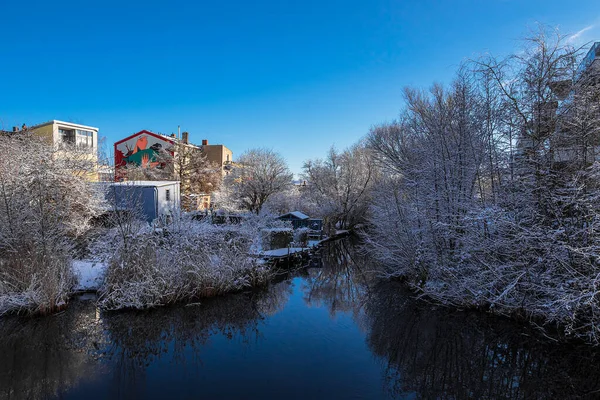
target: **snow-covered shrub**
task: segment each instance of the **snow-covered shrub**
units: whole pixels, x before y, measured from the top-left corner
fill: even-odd
[[[0,266],[2,273],[2,281],[0,281],[0,315],[12,312],[22,312],[46,314],[59,309],[66,304],[75,280],[72,271],[69,257],[65,254],[55,254],[49,258],[38,253],[23,257],[15,255],[14,259],[8,261],[4,260]]]
[[[93,163],[88,154],[74,149],[55,148],[38,139],[29,132],[24,132],[9,136],[0,136],[0,153],[7,156],[0,158],[0,197],[2,201],[0,207],[0,313],[13,312],[49,313],[62,307],[66,302],[74,281],[71,269],[71,250],[75,239],[88,229],[89,221],[99,210],[100,200],[94,196],[87,178],[93,173]]]
[[[416,278],[419,273],[419,269],[427,268],[428,260],[423,258],[423,252],[427,250],[424,245],[425,232],[420,230],[413,204],[404,201],[397,179],[389,178],[384,181],[374,190],[369,229],[363,235],[365,247],[375,260],[380,263],[382,274],[388,277],[407,277]]]
[[[106,237],[108,241],[115,244],[115,253],[109,256],[106,282],[101,291],[101,304],[105,309],[145,308],[216,295],[266,283],[271,276],[269,266],[250,256],[260,250],[260,233],[262,229],[278,225],[280,222],[250,214],[238,224],[212,225],[209,218],[199,222],[185,215],[174,218],[173,222],[157,230],[147,226],[137,226],[137,230],[129,229],[127,236],[113,232]]]
[[[294,233],[292,228],[266,228],[261,230],[261,241],[263,250],[269,250],[288,247],[293,240]]]
[[[294,230],[293,234],[294,238],[294,245],[297,247],[306,247],[308,244],[309,236],[309,232],[312,231],[308,228],[299,228]]]

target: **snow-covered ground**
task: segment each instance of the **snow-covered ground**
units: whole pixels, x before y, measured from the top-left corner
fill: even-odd
[[[260,251],[258,255],[265,257],[271,257],[275,258],[280,257],[285,257],[292,254],[297,253],[304,252],[310,249],[312,249],[319,245],[323,240],[309,240],[306,247],[299,247],[281,248],[277,249]]]
[[[272,250],[262,251],[259,255],[266,257],[285,257],[292,254],[301,252],[306,251],[310,248],[307,247],[303,247],[305,248],[281,248]]]
[[[75,288],[76,291],[86,291],[97,290],[101,285],[105,276],[107,265],[101,262],[90,260],[73,260],[73,270],[78,279],[78,283]]]

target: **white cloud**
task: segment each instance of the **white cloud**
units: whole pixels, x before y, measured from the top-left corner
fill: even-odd
[[[568,43],[579,43],[586,37],[585,33],[590,31],[596,28],[597,24],[593,24],[586,27],[580,30],[574,34],[568,37],[567,40]]]

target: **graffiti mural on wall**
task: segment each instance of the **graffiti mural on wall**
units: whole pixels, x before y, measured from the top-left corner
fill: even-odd
[[[168,150],[172,155],[172,148],[173,142],[166,137],[144,130],[119,141],[114,144],[115,166],[118,169],[130,165],[134,165],[141,166],[145,168],[163,168],[158,156],[161,150]]]
[[[160,167],[160,163],[157,156],[161,150],[168,150],[174,143],[166,138],[148,131],[141,131],[127,138],[115,143],[115,166],[119,167],[129,164],[134,164],[140,166],[152,168],[153,167]]]

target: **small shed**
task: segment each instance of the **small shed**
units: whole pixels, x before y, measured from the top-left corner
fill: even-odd
[[[142,213],[143,218],[150,222],[158,218],[171,215],[173,211],[180,208],[180,181],[126,181],[110,184],[108,189],[107,196],[108,201],[118,210],[130,210]]]
[[[282,215],[277,218],[284,221],[290,221],[294,229],[303,228],[307,228],[318,231],[322,230],[322,219],[317,219],[311,218],[307,215],[301,212],[297,211],[293,211]]]
[[[310,218],[309,216],[299,211],[293,211],[286,214],[284,214],[278,217],[278,218],[282,220],[291,221],[306,220]]]

